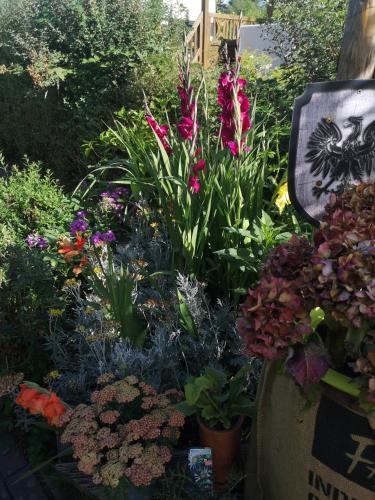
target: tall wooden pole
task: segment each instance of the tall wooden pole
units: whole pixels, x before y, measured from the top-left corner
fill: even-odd
[[[211,24],[211,20],[209,14],[209,0],[202,0],[203,24],[203,35],[202,58],[202,63],[204,68],[207,68],[209,65],[209,50],[210,46]]]
[[[268,18],[272,18],[274,10],[275,4],[275,0],[268,0],[266,5],[267,15]]]
[[[375,0],[350,0],[344,33],[337,76],[337,80],[356,79],[371,79],[375,77]]]

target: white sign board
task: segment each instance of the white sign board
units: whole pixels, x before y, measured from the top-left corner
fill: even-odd
[[[375,181],[375,80],[353,80],[342,82],[331,82],[309,85],[304,94],[295,100],[289,159],[289,191],[291,199],[296,208],[311,222],[318,223],[322,218],[331,193],[341,193],[353,185],[368,180]]]

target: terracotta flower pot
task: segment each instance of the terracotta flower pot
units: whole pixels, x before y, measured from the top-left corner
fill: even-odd
[[[239,416],[237,421],[234,427],[228,430],[217,430],[209,428],[201,418],[197,417],[199,427],[200,439],[203,446],[212,448],[214,484],[215,490],[219,491],[225,487],[228,475],[239,450],[242,426],[244,421],[244,416]]]

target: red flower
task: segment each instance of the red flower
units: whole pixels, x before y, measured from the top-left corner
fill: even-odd
[[[192,188],[193,194],[197,194],[200,190],[201,186],[200,184],[199,177],[197,176],[191,176],[189,180],[189,187]]]
[[[236,77],[237,71],[230,70],[221,74],[218,85],[218,104],[223,109],[220,115],[221,129],[220,133],[223,146],[229,148],[233,156],[239,155],[245,142],[245,135],[252,126],[249,114],[250,108],[250,104],[248,99],[242,90],[247,86],[247,81]],[[238,117],[235,111],[238,105],[240,109],[240,116]],[[239,134],[241,139],[237,138]]]
[[[83,248],[86,243],[85,239],[76,232],[76,241],[72,243],[72,240],[68,238],[63,238],[63,240],[59,242],[60,250],[59,248],[58,253],[64,255],[64,260],[69,263],[73,258],[79,255]]]
[[[147,114],[146,115],[146,120],[154,132],[161,142],[164,148],[168,155],[172,155],[172,149],[168,142],[166,138],[168,133],[169,127],[166,125],[159,125],[153,116],[149,113]]]
[[[204,170],[206,164],[205,160],[201,159],[200,159],[193,168],[193,170],[196,177],[200,171]]]
[[[183,116],[181,120],[177,126],[177,128],[181,136],[184,140],[192,140],[193,136],[194,128],[194,121],[191,117],[185,116]]]
[[[17,397],[15,401],[17,404],[28,410],[33,404],[33,400],[37,397],[39,393],[36,389],[29,388],[24,384],[20,384],[20,392]]]

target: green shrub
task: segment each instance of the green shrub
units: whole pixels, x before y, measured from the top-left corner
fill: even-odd
[[[82,174],[77,167],[85,161],[80,148],[83,142],[98,134],[104,121],[110,121],[113,112],[124,106],[139,106],[142,101],[142,85],[149,83],[151,92],[156,91],[160,96],[163,79],[171,65],[165,56],[181,39],[181,23],[172,18],[164,0],[12,0],[12,2],[0,2],[0,111],[3,118],[0,127],[0,146],[9,159],[16,162],[25,154],[35,160],[40,160],[49,165],[65,183],[75,182]],[[144,79],[142,68],[146,68],[145,75],[151,77]]]
[[[344,0],[274,0],[275,7],[274,18],[271,22],[269,30],[281,51],[281,55],[286,57],[287,65],[293,68],[293,74],[289,75],[294,79],[299,73],[302,88],[307,83],[335,79],[337,63],[340,52],[344,24],[348,1]],[[284,45],[287,37],[288,43]],[[293,84],[289,87],[293,90]]]
[[[16,369],[38,378],[46,368],[48,362],[43,350],[43,335],[48,328],[48,309],[55,306],[58,302],[59,277],[53,273],[48,263],[44,261],[40,252],[36,249],[28,249],[24,239],[31,233],[52,234],[59,233],[67,222],[71,220],[72,204],[49,174],[42,175],[39,164],[25,164],[24,170],[16,167],[3,169],[0,179],[0,358],[1,369]]]
[[[3,176],[0,180],[0,225],[1,231],[5,238],[0,240],[0,252],[10,244],[16,244],[24,247],[24,240],[29,233],[36,232],[42,234],[53,229],[57,231],[62,230],[71,219],[72,202],[63,194],[61,189],[53,179],[51,173],[42,174],[40,165],[36,163],[26,163],[25,168],[21,169],[15,166],[3,169]]]

